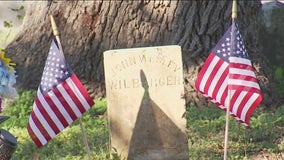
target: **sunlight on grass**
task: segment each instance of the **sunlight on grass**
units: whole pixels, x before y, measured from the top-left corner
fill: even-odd
[[[37,149],[36,145],[32,141],[29,136],[26,128],[32,107],[33,103],[33,99],[36,92],[34,91],[19,91],[19,97],[14,101],[5,102],[5,106],[6,105],[2,114],[11,117],[5,123],[1,124],[1,127],[9,131],[17,138],[18,142],[18,147],[16,151],[13,155],[13,159],[21,160],[22,159],[32,159],[33,155],[38,155],[39,159],[43,160],[58,159],[87,160],[88,158],[84,142],[83,141],[83,137],[79,122],[78,120],[73,123],[45,145],[41,149]],[[98,159],[107,160],[109,156],[108,150],[109,142],[109,136],[107,124],[107,117],[103,116],[99,116],[106,110],[106,99],[100,99],[95,101],[97,105],[92,107],[89,111],[82,116],[82,123],[85,129],[86,135],[88,140],[88,144],[90,148],[92,157]],[[99,110],[99,113],[96,111]]]
[[[246,159],[254,153],[258,153],[264,149],[270,152],[283,152],[281,145],[283,142],[283,132],[282,128],[284,125],[284,121],[282,117],[284,113],[284,106],[280,106],[275,110],[266,111],[260,108],[251,116],[251,125],[252,129],[247,129],[232,118],[230,118],[228,145],[228,155],[230,159]],[[225,122],[225,112],[216,107],[207,107],[201,109],[191,105],[192,106],[187,106],[187,123],[189,131],[189,151],[190,159],[222,159],[224,138]]]
[[[0,126],[12,133],[18,139],[18,147],[12,159],[23,160],[28,160],[32,159],[34,155],[38,155],[40,160],[60,159],[61,160],[87,160],[88,158],[82,136],[82,132],[78,121],[76,121],[39,150],[30,139],[27,133],[26,127],[36,91],[20,91],[19,96],[15,101],[3,102],[6,106],[2,114],[11,117]],[[250,122],[252,129],[248,130],[231,117],[230,120],[228,150],[228,156],[230,160],[248,160],[250,156],[263,151],[276,154],[283,152],[284,146],[283,130],[284,124],[284,105],[275,109],[265,110],[259,107],[252,116]],[[223,149],[225,121],[225,112],[214,106],[210,107],[198,108],[193,105],[188,105],[186,109],[187,111],[187,122],[189,150],[190,160],[208,159],[221,160],[223,155]],[[106,98],[96,100],[96,105],[83,115],[82,120],[86,133],[93,160],[109,160],[109,133],[106,113]]]

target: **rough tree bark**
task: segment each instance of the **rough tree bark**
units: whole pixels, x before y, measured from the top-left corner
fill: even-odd
[[[42,72],[52,37],[49,15],[53,15],[57,23],[61,35],[61,39],[66,59],[74,71],[85,85],[93,97],[96,98],[105,96],[104,76],[103,65],[103,52],[111,49],[154,46],[178,44],[182,46],[186,95],[185,95],[187,102],[194,102],[200,106],[209,103],[202,96],[198,95],[194,88],[194,81],[199,70],[210,50],[217,42],[231,23],[231,11],[232,1],[168,1],[164,0],[156,1],[145,0],[137,1],[95,1],[34,1],[29,3],[24,20],[21,31],[13,41],[7,47],[7,53],[17,64],[16,69],[18,74],[17,83],[17,87],[27,89],[36,89],[39,84]],[[272,84],[272,73],[267,62],[264,57],[259,46],[258,33],[258,27],[261,3],[257,0],[254,1],[238,0],[238,23],[245,42],[246,47],[256,70],[264,96],[263,104],[266,106],[276,105],[278,100]]]

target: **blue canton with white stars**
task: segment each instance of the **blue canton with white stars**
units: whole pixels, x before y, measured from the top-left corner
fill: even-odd
[[[240,32],[239,32],[237,24],[234,21],[233,24],[231,25],[223,36],[211,52],[215,54],[221,58],[225,61],[229,63],[229,57],[231,56],[237,57],[244,58],[248,59],[249,58],[242,39]],[[234,45],[234,51],[232,55],[231,50],[231,43],[232,25],[235,25],[234,27],[235,32],[234,37],[235,38]]]
[[[44,94],[49,91],[53,89],[56,86],[69,77],[70,77],[72,71],[70,70],[65,61],[64,55],[61,53],[56,43],[55,39],[53,39],[52,42],[48,56],[46,62],[43,73],[40,86],[41,92]]]

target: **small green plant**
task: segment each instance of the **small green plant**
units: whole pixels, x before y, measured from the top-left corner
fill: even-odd
[[[94,104],[92,111],[95,113],[93,114],[100,115],[104,114],[107,110],[107,102],[106,98],[100,98],[96,100],[95,101],[95,106]]]
[[[24,15],[20,12],[23,12],[25,8],[22,4],[19,8],[11,8],[12,11],[16,12],[17,16],[16,14],[18,20],[21,21],[23,21]]]
[[[276,81],[276,89],[277,91],[280,95],[280,97],[284,97],[284,75],[283,70],[281,66],[276,66],[278,67],[274,67],[274,73]]]
[[[9,22],[7,21],[2,22],[4,23],[4,27],[7,28],[12,28],[13,26],[13,25],[12,21]]]
[[[275,78],[278,80],[283,80],[284,79],[283,74],[283,69],[280,67],[276,67],[275,70]]]
[[[3,115],[5,115],[10,116],[9,123],[4,123],[3,126],[4,124],[6,128],[9,129],[16,125],[19,127],[26,127],[30,113],[32,109],[34,98],[36,92],[32,90],[27,90],[29,91],[19,91],[18,96],[16,99],[12,100],[7,100],[3,105]]]

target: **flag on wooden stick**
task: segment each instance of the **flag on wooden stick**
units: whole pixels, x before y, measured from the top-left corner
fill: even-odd
[[[94,103],[87,91],[73,72],[66,62],[63,54],[60,50],[55,39],[53,39],[51,45],[50,50],[48,55],[39,87],[34,101],[33,108],[32,112],[31,112],[27,128],[29,134],[31,138],[34,142],[39,148],[41,147],[53,138],[90,108]]]
[[[245,126],[249,127],[249,120],[251,115],[256,108],[262,100],[262,94],[250,60],[248,54],[246,50],[240,33],[237,26],[237,24],[234,20],[232,24],[217,44],[210,53],[197,77],[195,84],[195,88],[202,94],[222,109],[226,111],[228,104],[230,109],[230,114],[237,120]]]

